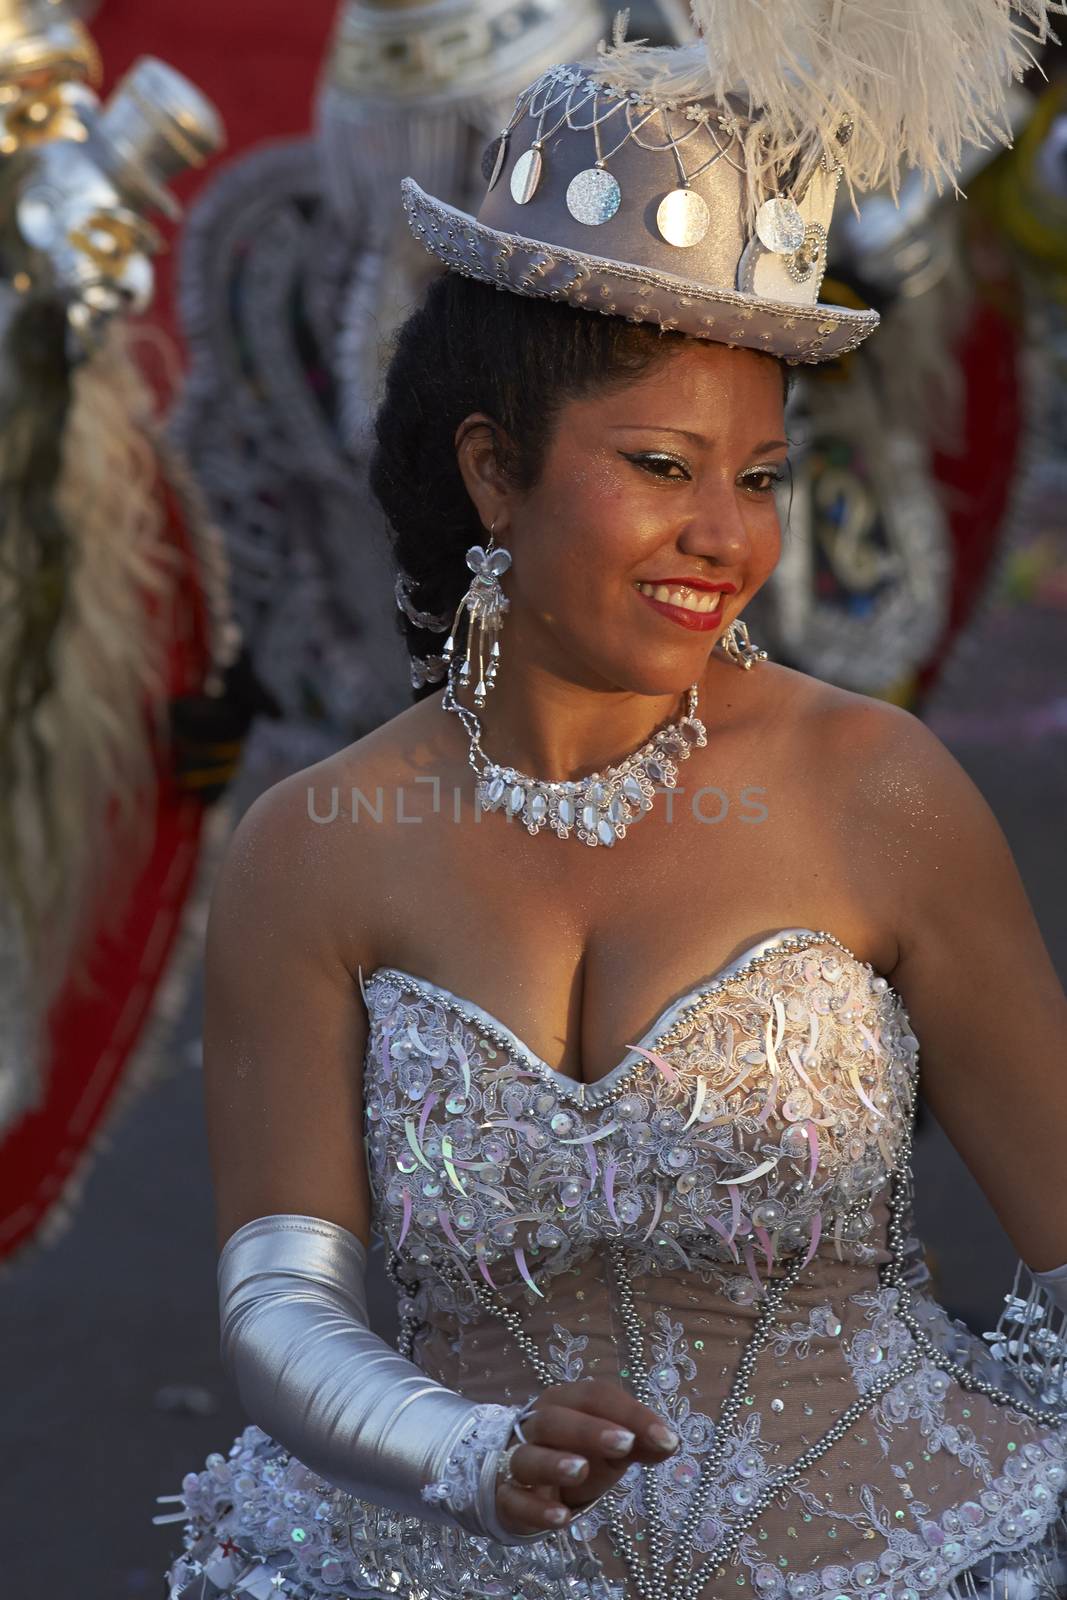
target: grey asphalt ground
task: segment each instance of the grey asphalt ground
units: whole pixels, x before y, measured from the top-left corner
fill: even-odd
[[[152,1526],[156,1495],[176,1492],[185,1473],[200,1467],[210,1450],[225,1451],[245,1420],[219,1369],[212,1213],[196,1038],[199,995],[194,992],[176,1036],[171,1074],[133,1106],[115,1131],[113,1152],[96,1165],[72,1228],[57,1245],[25,1258],[0,1286],[0,1597],[4,1600],[162,1600],[164,1565],[179,1543],[178,1528]],[[1063,611],[1016,611],[986,617],[975,648],[937,701],[929,718],[988,798],[1009,838],[1051,952],[1067,979],[1067,867],[1063,848],[1067,766],[1067,704]],[[928,1120],[917,1144],[917,1216],[944,1304],[980,1329],[993,1325],[1016,1258],[976,1185],[938,1129]],[[387,1338],[393,1330],[391,1294],[378,1256],[372,1258],[376,1325]]]

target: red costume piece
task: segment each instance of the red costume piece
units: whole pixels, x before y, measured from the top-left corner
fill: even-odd
[[[163,979],[178,983],[194,952],[175,949],[202,851],[205,810],[194,788],[180,787],[172,774],[170,751],[161,751],[154,846],[121,917],[90,938],[89,987],[68,981],[48,1016],[49,1059],[42,1063],[43,1101],[23,1112],[0,1138],[0,1260],[9,1259],[36,1238],[55,1237],[69,1218],[92,1158],[115,1111],[151,1078],[161,1064],[146,1035]],[[105,0],[89,24],[106,66],[105,96],[138,56],[154,54],[190,78],[220,109],[229,139],[222,160],[231,160],[261,141],[307,132],[315,88],[335,12],[334,0],[311,0],[296,10],[273,0],[157,0],[148,8],[134,0]],[[200,690],[207,666],[199,576],[190,559],[168,615],[158,620],[170,639],[170,698]],[[149,318],[173,335],[172,251],[157,258],[158,294]],[[174,191],[187,207],[212,166],[176,180]],[[171,537],[188,550],[179,509],[169,495]],[[171,246],[175,229],[162,226]]]

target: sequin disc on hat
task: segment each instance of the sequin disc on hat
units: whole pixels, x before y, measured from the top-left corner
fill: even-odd
[[[603,168],[591,167],[580,172],[571,180],[566,193],[566,201],[569,212],[575,220],[590,226],[599,225],[611,219],[618,210],[621,200],[621,190],[615,178]]]
[[[787,197],[777,196],[764,201],[756,214],[756,235],[767,250],[780,254],[791,254],[800,248],[804,242],[805,234],[804,220],[795,202]]]
[[[517,204],[526,204],[534,197],[540,180],[542,168],[542,159],[540,151],[536,146],[532,146],[519,157],[513,169],[510,182],[511,194]]]
[[[482,158],[481,171],[490,191],[494,188],[499,178],[505,162],[509,141],[509,132],[505,130],[487,145]]]
[[[789,259],[786,264],[790,276],[798,283],[805,283],[814,272],[822,267],[826,259],[827,237],[826,231],[820,224],[812,224],[807,227],[802,245]]]
[[[657,225],[661,235],[669,243],[680,248],[690,247],[701,241],[707,233],[710,222],[710,214],[706,203],[700,195],[688,188],[679,188],[668,193],[660,203],[657,212]]]

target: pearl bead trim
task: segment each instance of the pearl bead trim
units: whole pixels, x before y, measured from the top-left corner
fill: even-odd
[[[843,1412],[827,1431],[774,1478],[696,1571],[692,1571],[696,1531],[760,1352],[772,1337],[777,1312],[802,1275],[805,1265],[798,1255],[777,1280],[770,1280],[717,1420],[714,1443],[701,1462],[700,1475],[672,1555],[666,1553],[667,1530],[661,1514],[654,1467],[641,1466],[649,1517],[647,1529],[648,1564],[643,1568],[635,1544],[616,1511],[607,1523],[618,1555],[626,1565],[639,1600],[698,1600],[710,1578],[726,1576],[726,1564],[769,1504],[845,1436],[888,1390],[927,1360],[970,1392],[979,1393],[1042,1425],[1063,1425],[1067,1410],[1034,1406],[974,1375],[938,1349],[912,1311],[912,1291],[905,1277],[906,1248],[903,1223],[908,1191],[919,1078],[916,1053],[908,1115],[898,1159],[890,1175],[888,1241],[892,1258],[879,1269],[880,1284],[898,1290],[893,1313],[911,1333],[913,1348]],[[783,951],[830,943],[875,976],[873,968],[826,931],[790,936],[717,978],[652,1043],[660,1049],[681,1037],[724,987]],[[614,1237],[607,1244],[626,1339],[633,1392],[644,1404],[655,1404],[645,1358],[645,1337],[622,1240]],[[524,1329],[520,1313],[484,1283],[474,1285],[483,1309],[504,1322],[530,1367],[544,1388],[561,1381]],[[410,1360],[420,1318],[402,1311],[398,1349]],[[391,1250],[386,1270],[401,1296],[410,1299],[416,1288],[402,1278],[400,1256]],[[510,1052],[512,1042],[469,1012],[465,1019]],[[564,1079],[546,1067],[542,1075],[561,1094]],[[614,1083],[602,1103],[609,1103],[623,1093],[625,1081]],[[603,1498],[609,1504],[618,1497],[618,1485]],[[574,1098],[596,1085],[575,1085]]]

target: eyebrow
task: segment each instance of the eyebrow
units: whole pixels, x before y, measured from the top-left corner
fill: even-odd
[[[611,431],[628,431],[641,430],[667,432],[679,435],[701,445],[706,445],[714,441],[701,434],[686,429],[674,428],[660,424],[635,424],[626,424],[610,425]],[[756,455],[778,448],[789,449],[788,441],[780,439],[762,441],[752,448],[751,454]]]

